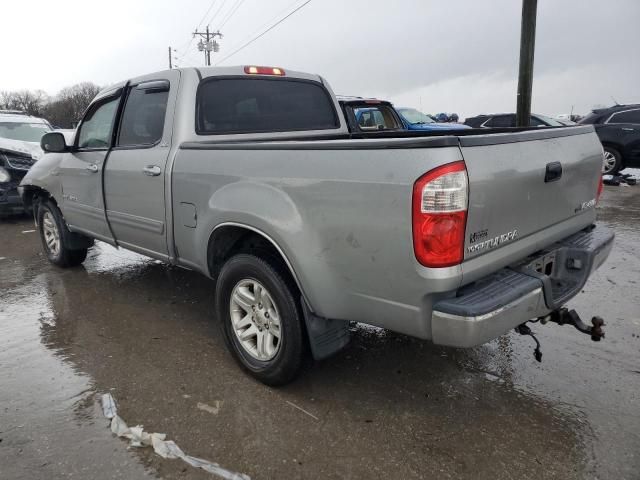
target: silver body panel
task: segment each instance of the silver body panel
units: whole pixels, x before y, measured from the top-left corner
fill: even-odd
[[[503,136],[496,145],[491,133],[470,138],[444,137],[327,140],[306,138],[348,134],[347,127],[333,96],[340,123],[337,129],[317,131],[200,136],[195,133],[195,94],[201,76],[242,74],[242,67],[180,70],[179,80],[167,71],[141,78],[173,78],[163,140],[158,146],[143,150],[112,150],[104,174],[106,209],[116,239],[112,239],[104,214],[78,217],[63,195],[68,189],[85,192],[88,198],[102,190],[89,192],[79,175],[70,176],[63,166],[74,153],[48,154],[30,171],[22,185],[43,188],[57,200],[71,228],[145,254],[208,274],[207,245],[216,227],[234,224],[262,234],[282,253],[310,308],[317,316],[360,321],[422,338],[433,338],[436,328],[432,323],[432,306],[440,299],[453,295],[460,286],[481,278],[593,223],[596,214],[592,208],[570,213],[573,204],[580,205],[595,197],[602,151],[593,128],[538,130]],[[468,163],[470,199],[467,232],[487,229],[489,237],[517,229],[521,234],[508,242],[467,256],[462,264],[445,268],[426,268],[417,262],[413,253],[411,208],[413,183],[431,168],[463,159]],[[551,185],[543,183],[546,163],[560,160],[565,168],[562,180]],[[149,178],[139,173],[142,165],[159,165],[163,174]],[[322,82],[319,76],[287,71],[289,76]],[[105,209],[97,199],[92,207]]]

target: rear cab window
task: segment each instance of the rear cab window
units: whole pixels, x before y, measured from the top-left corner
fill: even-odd
[[[404,130],[404,126],[399,116],[391,104],[387,102],[376,100],[359,100],[355,101],[351,100],[340,100],[345,115],[348,121],[351,132],[377,132],[395,130]]]
[[[196,101],[196,132],[200,135],[274,132],[336,129],[340,127],[339,120],[331,97],[326,89],[321,83],[309,80],[286,78],[213,77],[202,80],[199,86]]]
[[[359,129],[363,131],[394,130],[401,128],[390,106],[382,105],[374,106],[356,107],[352,109]]]

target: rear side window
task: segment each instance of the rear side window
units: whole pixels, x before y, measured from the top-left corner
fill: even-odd
[[[168,97],[168,90],[161,91],[137,88],[131,89],[127,98],[121,123],[117,146],[138,146],[153,145],[162,138]]]
[[[606,123],[625,123],[640,124],[640,109],[634,110],[625,111],[613,114],[611,118]]]
[[[317,82],[283,79],[229,78],[213,79],[203,81],[199,87],[197,98],[197,134],[249,133],[306,130],[338,129],[339,123],[331,98],[324,87]]]

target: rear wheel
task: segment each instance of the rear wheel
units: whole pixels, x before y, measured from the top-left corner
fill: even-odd
[[[605,146],[604,149],[603,166],[602,171],[604,174],[608,174],[612,175],[617,173],[622,168],[621,156],[619,152],[615,149],[611,147]]]
[[[39,231],[44,251],[49,261],[54,264],[60,267],[65,268],[76,266],[82,263],[86,259],[88,248],[74,249],[70,249],[68,243],[68,239],[71,234],[67,228],[60,211],[56,205],[50,201],[45,201],[38,206],[38,223]]]
[[[268,385],[281,385],[289,382],[298,374],[304,358],[303,320],[297,299],[299,295],[295,285],[286,273],[281,271],[276,261],[262,259],[249,254],[238,254],[227,261],[221,269],[216,288],[216,309],[226,343],[238,363],[255,378]]]

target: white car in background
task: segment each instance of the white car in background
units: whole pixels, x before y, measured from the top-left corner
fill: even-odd
[[[40,147],[40,140],[43,134],[54,130],[47,120],[29,115],[21,111],[13,110],[0,110],[0,217],[24,212],[23,203],[17,191],[17,186],[31,166],[42,156],[43,152]]]

